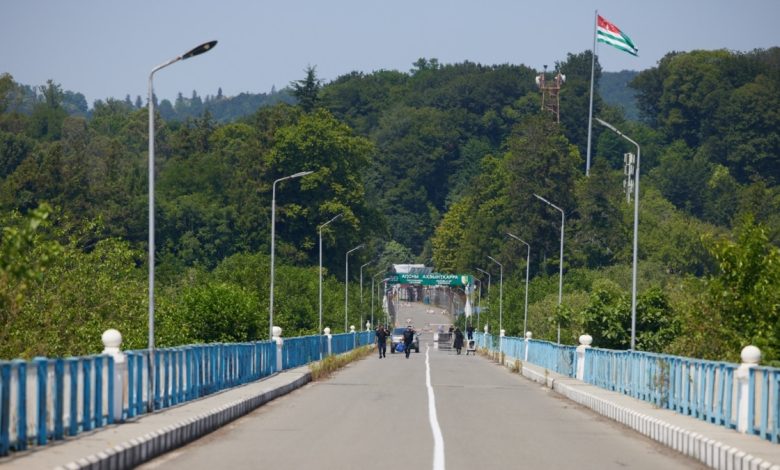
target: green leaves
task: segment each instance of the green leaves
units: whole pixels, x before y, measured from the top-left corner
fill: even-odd
[[[183,305],[183,311],[180,319],[185,321],[179,327],[186,328],[196,342],[245,342],[259,339],[261,335],[260,323],[258,314],[260,309],[256,297],[246,292],[240,287],[225,283],[211,282],[187,289],[182,297]]]
[[[765,227],[755,223],[749,216],[737,227],[735,240],[722,239],[717,241],[710,241],[709,248],[719,267],[718,275],[711,277],[709,283],[710,300],[712,307],[718,311],[722,320],[727,328],[734,332],[740,343],[732,345],[736,349],[745,346],[749,343],[760,347],[766,359],[780,359],[780,293],[777,288],[780,278],[780,249],[769,243]]]

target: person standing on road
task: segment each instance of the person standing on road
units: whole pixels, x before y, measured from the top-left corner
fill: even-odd
[[[407,360],[409,357],[410,353],[414,339],[415,332],[410,324],[403,334],[404,350]]]
[[[474,326],[471,324],[470,323],[467,327],[466,332],[467,330],[467,338],[468,340],[472,340],[473,338]]]
[[[387,330],[385,329],[383,325],[379,325],[375,333],[377,341],[377,344],[379,352],[379,358],[386,357],[386,341],[388,334]]]
[[[458,355],[462,354],[461,353],[461,350],[463,346],[464,340],[464,336],[461,330],[457,327],[456,327],[454,331],[454,341],[453,346],[456,350]]]

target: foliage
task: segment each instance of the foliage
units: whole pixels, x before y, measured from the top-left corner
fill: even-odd
[[[737,227],[734,240],[723,239],[710,241],[709,248],[716,260],[719,268],[719,273],[709,279],[709,291],[711,307],[718,315],[726,328],[734,333],[734,337],[740,343],[731,345],[735,351],[748,344],[753,344],[761,349],[765,358],[772,360],[780,360],[780,293],[777,288],[780,277],[780,249],[770,244],[764,227],[747,217]]]
[[[639,72],[628,70],[624,70],[617,72],[602,72],[601,79],[599,85],[599,93],[604,101],[606,103],[622,110],[626,118],[630,120],[635,121],[639,119],[639,111],[636,102],[636,92],[629,88],[629,84],[636,76]]]
[[[321,80],[316,77],[316,66],[308,66],[305,71],[307,73],[305,78],[291,83],[293,96],[297,99],[298,105],[306,112],[311,112],[318,104],[320,100],[319,93],[321,86]]]
[[[208,283],[187,289],[182,296],[183,322],[180,327],[187,329],[192,336],[199,342],[243,342],[255,340],[262,338],[256,298],[237,286],[224,283]]]
[[[556,339],[558,323],[567,344],[586,331],[607,347],[626,348],[629,328],[634,206],[621,187],[623,153],[635,150],[623,137],[600,126],[593,128],[594,157],[589,178],[583,174],[591,57],[587,51],[569,54],[555,65],[568,76],[561,93],[561,124],[540,111],[540,96],[533,79],[539,72],[523,65],[444,64],[433,58],[418,59],[410,71],[351,72],[325,84],[312,68],[288,89],[266,95],[199,96],[194,92],[155,104],[156,341],[158,345],[264,338],[268,332],[271,208],[274,181],[307,169],[312,175],[276,183],[274,320],[288,336],[315,333],[319,326],[318,226],[340,213],[345,215],[323,230],[323,325],[340,331],[344,324],[362,325],[371,312],[365,284],[361,293],[358,267],[369,261],[364,281],[384,273],[392,263],[433,261],[439,271],[472,272],[478,267],[493,272],[492,294],[483,289],[481,320],[496,330],[499,312],[498,267],[486,258],[488,254],[504,264],[503,325],[511,335],[523,333],[526,246],[507,237],[508,231],[531,243],[528,327],[537,338]],[[641,144],[637,284],[637,348],[718,359],[734,357],[745,343],[760,345],[769,359],[778,358],[776,245],[780,240],[780,192],[778,188],[780,47],[743,53],[726,51],[672,53],[631,81],[643,122],[626,121],[623,111],[594,95],[595,113]],[[141,97],[100,100],[89,110],[83,97],[50,81],[42,87],[24,86],[0,75],[0,218],[2,222],[2,356],[98,352],[100,331],[110,326],[122,330],[127,348],[144,348],[147,342],[148,112]],[[557,304],[561,214],[533,196],[541,195],[565,210],[563,299]],[[349,278],[345,280],[344,252],[364,243],[350,258]],[[597,90],[610,77],[597,67]],[[381,316],[380,296],[373,313]]]
[[[41,281],[46,271],[61,255],[61,247],[57,242],[44,239],[41,235],[42,231],[52,210],[47,204],[42,204],[24,217],[15,212],[4,222],[0,242],[0,324],[5,325],[0,332],[0,345],[10,345],[15,331],[7,326],[17,321],[25,302],[25,296],[30,287]]]

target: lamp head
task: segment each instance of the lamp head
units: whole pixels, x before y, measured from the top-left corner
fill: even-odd
[[[217,40],[213,40],[202,44],[194,48],[186,53],[182,56],[182,60],[184,60],[207,52],[217,45]]]

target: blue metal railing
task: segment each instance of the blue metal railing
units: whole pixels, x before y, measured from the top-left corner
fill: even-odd
[[[643,352],[620,351],[592,348],[587,348],[585,355],[585,381],[604,388],[622,393],[689,416],[732,429],[737,428],[740,391],[736,375],[738,364]],[[747,431],[777,444],[780,439],[780,369],[765,367],[750,368],[748,382]]]
[[[283,369],[294,368],[318,360],[323,356],[327,354],[327,338],[324,336],[308,336],[286,339],[284,341],[282,352],[282,361]]]
[[[106,379],[114,374],[115,366],[113,359],[108,356],[86,356],[54,359],[36,358],[28,362],[20,360],[0,361],[0,456],[6,455],[12,450],[23,450],[32,445],[45,445],[50,440],[57,440],[85,431],[99,428],[114,421],[114,416],[107,412],[114,407],[113,381]]]
[[[65,358],[0,361],[0,456],[25,449],[32,445],[44,445],[51,440],[58,440],[146,413],[148,409],[148,350],[125,350],[125,363],[115,363],[111,356],[99,355]],[[162,409],[263,378],[277,372],[277,345],[270,341],[259,342],[195,345],[156,349],[154,354],[155,386],[152,393],[155,409]],[[327,354],[327,338],[323,336],[285,338],[281,352],[282,369],[294,368],[318,360]],[[373,341],[373,331],[333,335],[332,354],[339,354]],[[115,390],[115,383],[121,383],[123,389]],[[120,382],[111,379],[116,375],[122,376]]]
[[[738,364],[643,352],[587,348],[585,352],[584,381],[600,387],[634,397],[677,412],[732,429],[737,428],[740,391],[736,376]],[[780,442],[780,368],[754,367],[749,370],[747,394],[747,432],[776,443]],[[547,342],[506,336],[502,341],[492,335],[479,333],[474,335],[479,347],[494,351],[502,350],[508,357],[524,360],[527,351],[528,362],[570,377],[576,377],[576,347]]]
[[[479,347],[495,351],[500,351],[509,357],[522,360],[526,357],[526,346],[528,350],[528,362],[535,364],[557,373],[571,377],[576,376],[576,347],[561,345],[545,341],[530,340],[527,344],[523,338],[506,336],[502,338],[493,335],[481,333],[475,333],[475,338]]]

